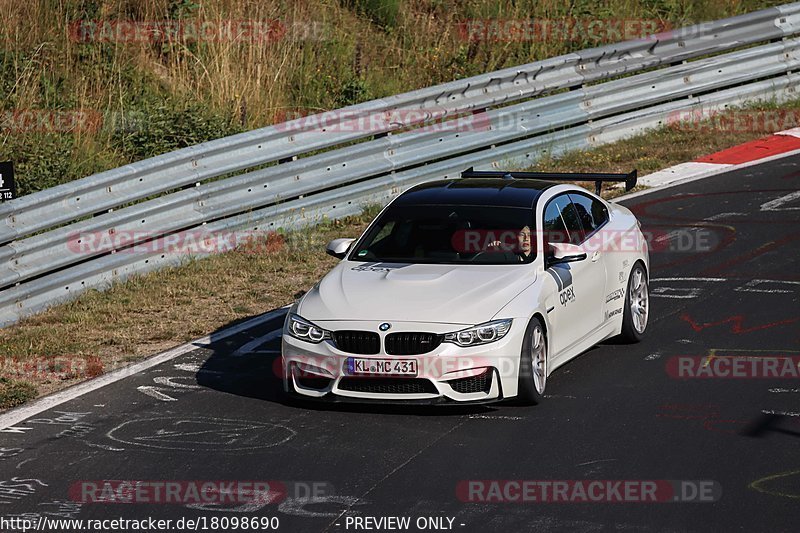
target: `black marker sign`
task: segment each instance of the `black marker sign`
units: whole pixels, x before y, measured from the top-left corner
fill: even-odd
[[[14,199],[16,196],[16,185],[14,179],[14,173],[13,162],[0,162],[0,201]]]

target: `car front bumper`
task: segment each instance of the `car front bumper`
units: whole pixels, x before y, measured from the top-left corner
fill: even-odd
[[[521,319],[515,319],[507,334],[498,341],[472,347],[460,347],[451,343],[442,343],[433,350],[422,355],[389,355],[384,350],[384,333],[380,333],[381,347],[379,354],[365,355],[348,353],[338,349],[333,342],[309,343],[284,334],[282,340],[282,376],[286,392],[308,399],[338,402],[436,404],[447,403],[489,403],[516,396],[520,352],[527,324]],[[393,376],[359,375],[347,369],[349,358],[390,361],[416,361],[417,371],[416,376]],[[427,332],[440,334],[464,329],[465,325],[393,322],[391,332]],[[355,330],[379,332],[379,322],[336,322],[314,321],[318,325],[332,331],[343,330]]]

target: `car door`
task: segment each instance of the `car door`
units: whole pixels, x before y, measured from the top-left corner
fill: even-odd
[[[551,330],[549,336],[552,357],[554,361],[565,355],[565,351],[573,348],[591,332],[600,326],[602,321],[602,302],[605,285],[605,270],[602,260],[591,261],[591,250],[586,250],[587,258],[581,261],[558,264],[552,264],[552,257],[548,257],[551,243],[566,242],[582,247],[586,235],[578,213],[568,194],[564,193],[553,198],[545,206],[542,223],[545,255],[545,270],[552,280],[546,301]]]
[[[619,253],[619,233],[609,230],[609,212],[607,207],[601,200],[586,193],[578,192],[570,192],[569,196],[575,208],[583,230],[581,245],[586,252],[588,260],[594,263],[598,263],[602,268],[594,268],[592,273],[599,288],[602,282],[603,290],[603,297],[596,309],[598,314],[597,319],[601,325],[610,318],[621,312],[621,304],[624,300],[619,291],[614,292],[620,285],[616,280],[612,280],[611,276],[617,277],[617,272],[621,270],[618,266],[623,254]]]

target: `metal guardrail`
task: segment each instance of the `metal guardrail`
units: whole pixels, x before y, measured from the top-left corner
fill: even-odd
[[[5,325],[83,290],[182,261],[182,257],[157,251],[137,252],[132,246],[179,232],[201,229],[207,233],[296,227],[316,221],[321,215],[340,216],[358,211],[365,202],[384,202],[408,186],[432,179],[457,175],[465,168],[531,165],[540,154],[588,147],[666,122],[672,114],[690,109],[712,110],[765,98],[783,99],[791,96],[800,78],[790,73],[800,66],[800,31],[800,2],[678,30],[651,38],[601,47],[370,102],[292,124],[277,125],[187,148],[23,197],[0,206],[0,275],[0,325]],[[481,113],[473,129],[448,128],[457,118],[430,128],[430,120],[360,130],[346,125],[358,117],[404,109],[426,111],[428,119],[454,117],[466,111]],[[118,248],[79,252],[81,235],[128,234],[140,236]],[[240,174],[214,181],[203,181],[236,172]],[[327,131],[314,127],[324,121]],[[141,199],[176,190],[150,200]]]

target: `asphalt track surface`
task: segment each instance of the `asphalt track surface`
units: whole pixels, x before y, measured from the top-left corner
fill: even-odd
[[[644,531],[796,531],[800,518],[800,385],[799,379],[675,379],[666,370],[672,356],[800,356],[800,198],[787,196],[800,189],[800,157],[795,156],[684,184],[628,200],[646,230],[666,232],[670,251],[652,251],[651,316],[645,341],[637,345],[601,344],[555,372],[548,381],[547,400],[537,407],[489,406],[464,408],[345,406],[298,406],[284,401],[272,366],[278,354],[282,316],[235,336],[205,344],[175,359],[72,400],[0,432],[0,517],[147,518],[274,516],[280,519],[280,531],[356,531],[347,517],[409,516],[414,531],[417,517],[450,517],[455,531],[593,531],[609,529]],[[457,498],[456,487],[463,480],[509,480],[711,480],[721,487],[721,498],[714,502],[668,503],[466,503]],[[293,488],[282,502],[195,508],[177,504],[70,503],[69,488],[79,481],[112,480],[278,480]],[[323,482],[328,492],[309,497],[294,482]],[[712,252],[677,240],[700,234]]]

